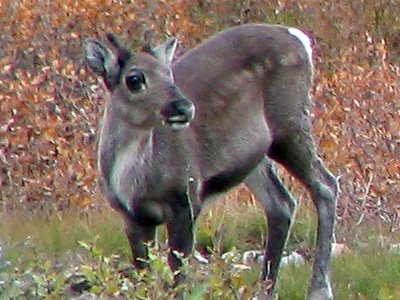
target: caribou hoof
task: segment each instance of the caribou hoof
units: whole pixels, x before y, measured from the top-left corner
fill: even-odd
[[[305,298],[308,300],[333,300],[333,297],[332,292],[330,288],[322,288],[314,290],[313,290],[309,292],[308,297]]]

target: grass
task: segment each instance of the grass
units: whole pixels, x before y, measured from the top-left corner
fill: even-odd
[[[332,265],[332,280],[335,299],[363,299],[367,300],[378,299],[383,300],[396,299],[400,299],[400,258],[398,254],[391,254],[386,251],[380,250],[376,253],[371,247],[357,253],[351,253],[338,258],[334,259]],[[311,264],[300,266],[290,266],[282,268],[279,285],[279,291],[280,299],[303,299],[306,292],[308,282],[311,269]]]
[[[31,260],[37,256],[50,257],[58,259],[68,253],[76,251],[79,247],[76,241],[83,240],[91,240],[94,236],[98,236],[97,245],[107,253],[118,252],[128,255],[129,251],[122,227],[122,222],[118,215],[110,211],[105,212],[93,211],[93,215],[82,216],[78,211],[71,211],[62,215],[54,215],[44,218],[40,214],[31,215],[27,212],[23,211],[19,211],[5,215],[1,215],[0,236],[6,244],[7,254],[7,259],[14,263],[24,260]]]
[[[400,299],[400,286],[399,282],[400,274],[400,259],[399,255],[391,254],[381,250],[371,248],[363,251],[357,255],[347,255],[335,262],[333,272],[333,281],[337,282],[336,287],[337,295],[340,299],[344,299],[350,295],[352,299]]]
[[[152,273],[148,274],[134,271],[127,277],[122,276],[121,270],[128,269],[130,256],[129,246],[124,234],[121,218],[115,213],[107,209],[103,211],[95,210],[85,213],[73,211],[59,215],[48,216],[44,219],[41,215],[21,211],[1,215],[0,234],[6,255],[0,261],[0,299],[5,299],[1,295],[17,299],[31,298],[66,299],[71,297],[71,280],[82,280],[87,286],[86,292],[102,298],[112,298],[117,295],[136,298],[142,295],[144,299],[169,299],[172,294],[168,290],[160,288],[169,284],[172,276],[166,262],[165,230],[161,228],[158,232],[160,246],[151,257]],[[188,287],[192,292],[188,299],[245,299],[256,294],[259,266],[249,270],[236,270],[233,265],[240,262],[238,254],[227,260],[221,259],[220,254],[227,251],[237,254],[249,249],[260,249],[265,240],[265,219],[261,208],[248,202],[243,203],[211,205],[199,219],[197,229],[197,248],[201,251],[207,250],[210,254],[211,264],[204,266],[193,260],[186,266],[186,271],[192,279]],[[397,242],[384,226],[373,226],[367,225],[349,228],[338,228],[338,233],[350,246],[351,252],[333,260],[332,269],[332,279],[334,292],[336,299],[400,299],[400,256],[389,252],[386,248],[390,242]],[[287,266],[281,269],[278,288],[279,292],[279,299],[303,299],[309,282],[311,267],[311,262],[301,266]],[[307,207],[301,207],[287,248],[292,250],[300,248],[313,249],[316,228],[314,212]],[[356,236],[358,240],[351,240]]]

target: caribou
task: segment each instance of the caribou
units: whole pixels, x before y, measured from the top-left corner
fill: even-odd
[[[308,299],[333,299],[329,275],[330,261],[338,193],[338,181],[324,165],[318,155],[312,132],[312,100],[310,94],[313,78],[312,46],[309,37],[299,29],[277,25],[257,24],[246,24],[227,29],[216,34],[174,61],[177,40],[173,38],[154,48],[148,38],[142,51],[134,52],[125,47],[114,34],[107,34],[108,45],[90,37],[84,43],[85,56],[90,70],[103,79],[107,93],[106,105],[99,139],[98,156],[101,185],[111,205],[121,213],[132,251],[134,265],[141,268],[146,267],[147,243],[154,239],[156,226],[166,223],[170,250],[169,263],[173,270],[179,270],[181,263],[178,252],[187,257],[192,251],[194,239],[193,228],[203,205],[211,196],[224,192],[243,182],[264,206],[268,222],[268,236],[261,279],[269,282],[263,293],[265,298],[273,297],[280,263],[296,208],[296,202],[276,174],[274,162],[278,163],[302,183],[309,192],[317,210],[318,224],[315,257],[311,281],[307,295]],[[183,282],[182,274],[177,273],[177,282]]]

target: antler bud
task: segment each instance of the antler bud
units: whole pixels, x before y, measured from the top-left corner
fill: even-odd
[[[142,51],[148,53],[152,55],[154,55],[154,52],[152,46],[153,35],[153,31],[151,29],[147,29],[144,33],[144,43],[145,43],[143,47],[142,46]]]
[[[121,66],[122,66],[130,59],[132,55],[130,51],[125,47],[124,47],[115,34],[114,34],[110,32],[105,34],[107,39],[110,43],[117,51],[118,64]]]

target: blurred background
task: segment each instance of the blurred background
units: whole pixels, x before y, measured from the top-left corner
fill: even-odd
[[[96,138],[104,104],[104,91],[101,84],[85,66],[82,53],[82,41],[89,36],[103,39],[106,32],[111,31],[119,35],[128,46],[135,50],[142,45],[144,30],[152,28],[159,43],[169,36],[179,37],[181,53],[191,48],[215,32],[234,25],[251,22],[277,23],[297,27],[305,31],[314,41],[314,57],[316,72],[313,94],[315,100],[314,115],[315,137],[322,157],[332,172],[340,177],[341,191],[338,213],[340,226],[372,220],[387,223],[397,230],[400,205],[399,145],[400,141],[399,92],[400,7],[396,1],[387,0],[299,1],[229,0],[165,1],[92,1],[0,0],[0,208],[4,213],[18,209],[39,210],[48,214],[71,207],[89,208],[106,205],[96,187]],[[308,196],[282,171],[283,176],[295,195],[301,198]],[[242,187],[229,197],[242,201],[253,200]]]

